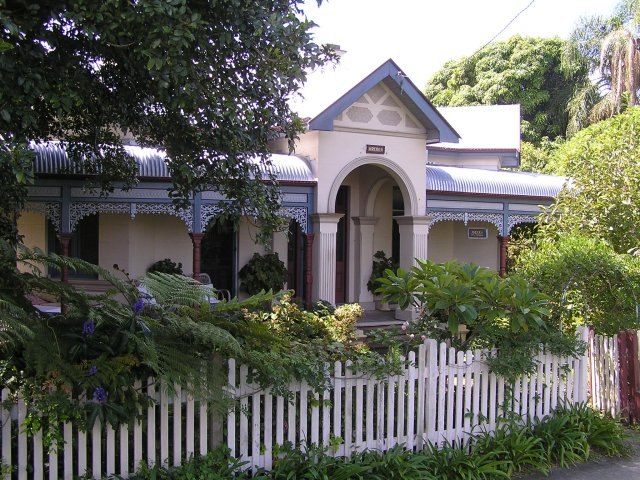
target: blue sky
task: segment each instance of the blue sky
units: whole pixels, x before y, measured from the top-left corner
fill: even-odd
[[[291,105],[304,117],[316,115],[370,72],[389,58],[393,58],[421,90],[427,81],[446,61],[470,55],[497,34],[515,15],[529,4],[530,0],[325,0],[318,9],[316,0],[307,0],[305,10],[308,17],[319,26],[313,30],[317,42],[337,44],[346,51],[339,65],[312,72],[302,92],[305,98],[296,98]],[[504,40],[516,34],[526,36],[567,38],[580,17],[598,14],[606,16],[612,13],[619,0],[535,0],[496,40]]]

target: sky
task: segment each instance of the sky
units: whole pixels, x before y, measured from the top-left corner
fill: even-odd
[[[313,31],[315,42],[336,44],[345,51],[338,66],[327,66],[310,73],[301,94],[305,98],[297,97],[292,102],[292,108],[303,117],[314,117],[389,58],[393,59],[418,88],[422,89],[429,78],[449,60],[471,55],[495,36],[522,10],[530,4],[530,0],[324,0],[319,8],[316,0],[306,0],[304,9],[307,17],[318,25]],[[505,40],[516,34],[524,36],[568,38],[580,17],[598,15],[609,16],[620,0],[535,0],[495,41]]]

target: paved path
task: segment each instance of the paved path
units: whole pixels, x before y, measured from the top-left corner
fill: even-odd
[[[632,431],[630,434],[630,442],[633,446],[634,452],[631,457],[623,458],[602,458],[567,469],[554,468],[549,476],[539,475],[531,475],[523,477],[519,477],[519,480],[540,480],[544,479],[557,480],[640,480],[640,432]]]

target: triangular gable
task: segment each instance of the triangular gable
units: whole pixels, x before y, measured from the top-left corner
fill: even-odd
[[[387,126],[386,130],[402,133],[408,133],[412,131],[426,133],[427,143],[438,142],[458,142],[459,136],[455,130],[426,98],[409,78],[404,75],[401,70],[393,60],[388,60],[308,123],[309,129],[331,131],[341,124],[353,119],[345,118],[349,108],[356,107],[355,111],[351,110],[353,118],[358,119],[358,114],[362,112],[362,120],[370,118]],[[399,123],[393,114],[387,114],[373,119],[373,113],[358,109],[367,108],[362,99],[368,100],[371,93],[377,90],[389,92],[389,98],[401,102],[394,110],[402,117]],[[403,111],[407,112],[403,117]]]

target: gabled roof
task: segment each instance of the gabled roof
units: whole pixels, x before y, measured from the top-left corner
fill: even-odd
[[[438,107],[438,111],[457,129],[461,136],[459,142],[448,142],[444,140],[428,146],[429,150],[474,151],[520,151],[520,105],[493,105],[446,107]]]
[[[427,192],[440,193],[456,193],[460,194],[529,197],[552,198],[556,196],[564,186],[570,186],[570,180],[566,177],[504,170],[496,171],[469,168],[434,166],[428,165],[426,169],[427,181]]]
[[[309,122],[309,129],[329,131],[334,129],[333,120],[372,88],[381,82],[397,96],[427,131],[429,142],[449,142],[453,143],[457,142],[460,136],[448,122],[429,101],[408,77],[404,75],[402,71],[394,61],[389,59],[346,93]]]
[[[35,152],[34,165],[34,171],[35,175],[83,174],[82,170],[74,167],[68,156],[63,143],[53,141],[44,143],[34,143],[29,146]],[[260,169],[263,173],[274,173],[280,182],[315,182],[316,180],[309,166],[305,160],[295,155],[288,155],[270,154],[270,165],[260,164],[257,157],[251,160],[259,165]],[[127,154],[135,160],[138,165],[138,178],[171,178],[165,152],[158,149],[126,145],[124,147]]]

